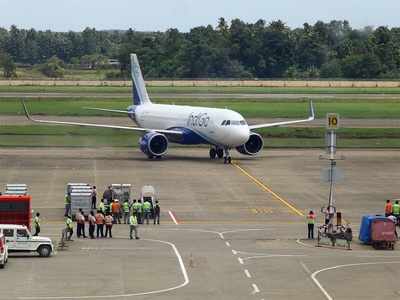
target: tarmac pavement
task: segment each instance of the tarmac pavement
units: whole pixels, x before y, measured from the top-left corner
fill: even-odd
[[[140,240],[128,240],[128,225],[114,225],[112,239],[76,239],[68,243],[68,247],[49,258],[41,258],[24,255],[10,258],[8,265],[0,273],[1,290],[0,299],[255,299],[379,299],[400,296],[397,280],[399,275],[400,251],[377,251],[357,243],[358,224],[363,213],[382,213],[385,198],[400,198],[398,188],[399,152],[390,150],[338,150],[347,159],[337,162],[345,177],[335,189],[336,205],[353,227],[354,239],[352,252],[341,247],[315,247],[315,241],[304,240],[306,233],[305,215],[310,208],[317,211],[319,224],[323,221],[318,209],[327,203],[328,187],[321,179],[321,169],[327,168],[328,162],[317,159],[322,150],[280,150],[266,151],[254,158],[234,154],[235,164],[230,166],[218,161],[209,161],[207,149],[172,148],[169,155],[161,161],[149,161],[137,150],[111,148],[97,149],[73,148],[14,149],[2,148],[0,152],[0,187],[7,183],[27,183],[33,198],[33,208],[42,214],[42,235],[51,237],[57,244],[63,225],[63,200],[66,182],[81,181],[97,185],[99,194],[109,183],[131,183],[134,188],[133,197],[137,197],[141,186],[145,184],[154,185],[158,192],[162,211],[161,225],[141,225],[139,229]],[[169,211],[176,218],[177,224],[171,219]]]

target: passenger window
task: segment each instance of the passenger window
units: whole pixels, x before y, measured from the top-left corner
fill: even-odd
[[[17,237],[20,238],[28,237],[28,234],[26,230],[24,229],[17,229]]]
[[[12,229],[3,229],[3,233],[5,237],[13,237],[14,235],[14,230]]]

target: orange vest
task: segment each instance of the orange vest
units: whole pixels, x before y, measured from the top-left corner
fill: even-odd
[[[113,218],[111,218],[113,217],[109,215],[105,217],[105,224],[108,225],[112,225]]]
[[[117,202],[113,202],[111,205],[112,212],[115,213],[119,213],[120,209],[120,204]]]
[[[96,215],[95,214],[96,224],[103,224],[104,222],[104,216],[102,214],[98,213]]]
[[[392,203],[390,202],[388,203],[386,203],[385,208],[385,213],[390,214],[392,213]]]

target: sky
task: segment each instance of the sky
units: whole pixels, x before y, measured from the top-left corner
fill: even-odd
[[[20,28],[34,28],[38,30],[67,31],[80,31],[87,27],[94,27],[99,30],[106,29],[126,29],[131,28],[141,31],[164,31],[170,28],[176,28],[186,33],[193,27],[210,24],[215,26],[219,18],[223,17],[229,21],[234,18],[238,18],[246,22],[254,22],[261,18],[268,22],[279,19],[285,22],[290,27],[300,27],[306,22],[313,24],[319,20],[327,22],[334,19],[339,20],[348,20],[353,28],[362,28],[366,26],[371,26],[375,27],[383,25],[391,27],[400,27],[400,0],[317,0],[279,0],[275,1],[265,0],[142,0],[32,0],[0,0],[0,27],[8,28],[13,24]]]

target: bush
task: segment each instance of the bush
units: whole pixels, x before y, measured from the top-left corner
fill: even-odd
[[[54,56],[47,60],[47,62],[38,66],[38,70],[43,74],[48,77],[55,78],[61,78],[63,77],[65,72],[64,65],[63,61],[58,58],[59,57]]]

